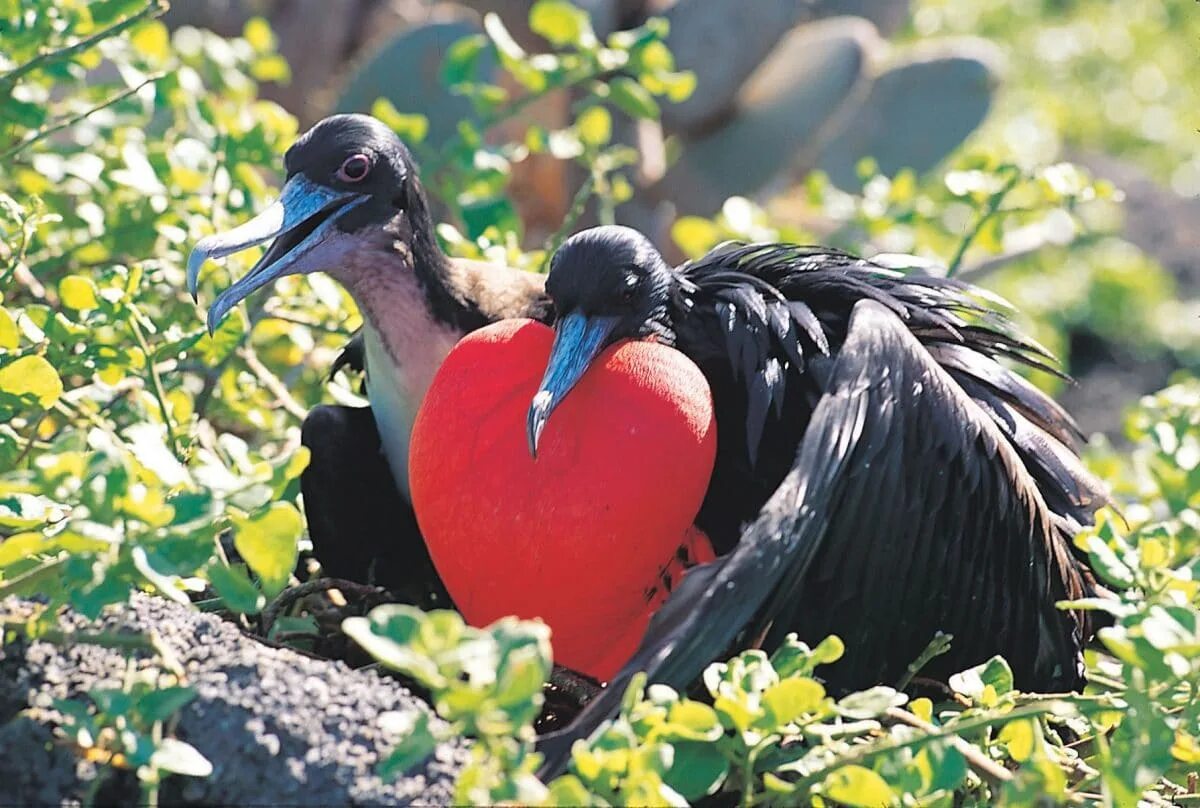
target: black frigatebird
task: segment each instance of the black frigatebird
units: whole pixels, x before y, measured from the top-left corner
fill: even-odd
[[[718,428],[717,460],[697,522],[723,556],[688,573],[653,619],[634,658],[568,729],[545,740],[547,774],[563,766],[571,742],[614,712],[632,673],[646,670],[651,680],[684,687],[725,650],[765,634],[768,647],[793,630],[810,642],[834,633],[848,641],[849,652],[824,673],[836,691],[898,681],[938,631],[954,635],[949,653],[934,659],[921,674],[940,679],[999,653],[1010,661],[1018,687],[1050,691],[1078,689],[1083,681],[1081,649],[1091,630],[1083,613],[1056,609],[1056,602],[1093,592],[1095,579],[1071,547],[1072,536],[1108,498],[1072,448],[1079,434],[1067,412],[999,360],[1049,370],[1047,352],[1018,334],[984,292],[947,278],[896,272],[839,251],[782,244],[724,244],[695,261],[673,269],[643,235],[627,228],[602,226],[570,237],[553,257],[546,288],[557,309],[556,336],[542,383],[528,411],[527,440],[535,453],[554,413],[603,348],[621,340],[653,340],[673,346],[695,362],[710,383]]]
[[[385,124],[366,115],[336,115],[318,122],[285,152],[286,180],[278,200],[253,219],[228,232],[202,239],[189,257],[186,281],[195,297],[201,267],[208,258],[219,258],[272,241],[253,269],[214,299],[206,317],[211,331],[243,297],[283,276],[326,271],[349,291],[363,315],[364,326],[352,349],[365,366],[369,408],[322,406],[311,411],[302,425],[303,441],[313,455],[301,481],[311,538],[328,574],[365,582],[372,562],[378,564],[376,579],[422,606],[447,603],[421,537],[411,508],[407,472],[408,445],[413,417],[435,370],[461,336],[490,322],[509,317],[549,318],[550,307],[543,291],[544,276],[476,261],[447,258],[437,245],[429,206],[409,150]]]

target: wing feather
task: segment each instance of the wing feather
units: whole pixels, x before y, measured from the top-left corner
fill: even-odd
[[[635,657],[570,728],[544,740],[548,773],[564,762],[571,740],[586,734],[615,711],[631,675],[646,670],[650,680],[682,688],[736,640],[773,625],[768,644],[793,629],[813,643],[832,631],[852,640],[852,651],[829,671],[839,689],[896,681],[938,630],[956,635],[952,654],[935,661],[935,676],[979,662],[998,650],[1006,654],[1021,684],[1049,689],[1078,687],[1081,627],[1053,602],[1082,594],[1084,583],[1043,498],[1000,425],[939,365],[890,308],[865,299],[854,306],[842,348],[821,373],[821,393],[791,469],[730,554],[688,574],[654,619]]]

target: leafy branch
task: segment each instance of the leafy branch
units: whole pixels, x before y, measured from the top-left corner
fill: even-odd
[[[91,35],[87,36],[68,46],[43,52],[0,77],[0,92],[6,91],[32,72],[65,60],[85,51],[102,41],[118,36],[142,21],[159,17],[169,11],[169,0],[151,0],[142,9],[118,22]]]

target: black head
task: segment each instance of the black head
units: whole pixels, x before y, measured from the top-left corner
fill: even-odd
[[[236,303],[255,290],[282,276],[320,271],[337,266],[348,253],[369,244],[390,244],[395,240],[409,242],[415,251],[427,250],[435,244],[427,207],[410,153],[396,135],[380,121],[367,115],[335,115],[318,122],[292,145],[285,154],[286,179],[279,200],[250,221],[226,233],[211,236],[198,243],[189,258],[187,280],[194,297],[200,269],[206,259],[224,257],[272,239],[271,247],[248,273],[219,296],[208,311],[210,331]],[[371,240],[373,234],[388,236]]]
[[[370,116],[357,114],[340,114],[323,119],[302,135],[285,153],[284,162],[288,181],[300,174],[316,185],[346,193],[364,194],[371,198],[356,210],[360,215],[371,210],[379,220],[386,220],[394,210],[402,209],[406,200],[404,191],[407,181],[415,175],[414,161],[408,149],[393,132],[379,120]],[[349,229],[353,222],[339,223],[340,229]]]
[[[622,339],[654,338],[671,344],[675,341],[670,316],[670,303],[677,277],[650,240],[634,229],[617,226],[603,226],[583,231],[567,239],[553,256],[545,288],[557,311],[556,333],[545,375],[533,400],[527,420],[527,435],[531,453],[536,456],[537,443],[553,409],[562,401],[605,347]]]
[[[655,336],[666,341],[674,340],[667,311],[674,277],[670,267],[647,237],[632,228],[617,226],[603,226],[585,230],[568,238],[552,257],[546,288],[560,319],[576,312],[590,319],[604,319],[612,323],[602,347],[621,339]]]

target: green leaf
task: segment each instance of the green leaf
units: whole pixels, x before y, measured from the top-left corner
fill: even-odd
[[[675,702],[668,710],[666,722],[655,729],[654,734],[669,740],[683,740],[713,742],[722,736],[722,727],[719,717],[714,709],[703,703],[689,700]]]
[[[589,805],[593,802],[589,791],[575,775],[563,775],[550,782],[544,805],[565,808]]]
[[[98,306],[98,293],[96,285],[91,279],[81,275],[68,275],[59,282],[59,294],[63,304],[69,308],[79,311],[93,309]]]
[[[706,741],[677,741],[671,744],[674,750],[674,759],[670,768],[663,777],[666,784],[691,802],[715,793],[721,788],[730,772],[730,762],[718,744]]]
[[[529,25],[531,30],[544,38],[557,48],[573,44],[587,48],[594,47],[596,40],[587,14],[564,0],[538,0],[530,10]]]
[[[482,33],[458,39],[446,52],[442,67],[442,82],[450,87],[473,79],[475,68],[478,63],[480,54],[487,48],[488,40]]]
[[[872,770],[856,765],[849,765],[841,768],[828,775],[823,782],[822,789],[824,795],[833,800],[857,808],[877,808],[890,805],[896,801],[896,797],[883,778]]]
[[[272,597],[284,588],[295,567],[298,556],[298,543],[303,531],[303,519],[293,505],[287,502],[274,502],[265,510],[248,517],[233,517],[235,546],[238,552],[252,570],[262,578],[265,595]]]
[[[256,52],[263,53],[272,50],[275,46],[275,38],[269,23],[263,17],[251,17],[244,25],[242,35]]]
[[[1132,587],[1135,581],[1133,573],[1127,565],[1123,563],[1114,551],[1098,535],[1089,535],[1086,540],[1086,548],[1092,567],[1111,583],[1122,588]]]
[[[1007,662],[1001,656],[994,656],[985,663],[963,671],[950,677],[949,683],[952,689],[974,699],[980,698],[989,686],[997,697],[1013,691],[1013,674]]]
[[[234,611],[243,614],[257,614],[265,604],[265,599],[241,567],[232,568],[222,563],[215,563],[208,568],[206,575],[226,605]]]
[[[1012,691],[1014,687],[1014,677],[1010,666],[1002,656],[996,655],[980,666],[980,678],[985,685],[991,685],[998,695],[1004,695]]]
[[[439,670],[437,663],[424,653],[407,645],[419,634],[422,617],[418,609],[397,604],[374,608],[369,617],[351,617],[343,621],[343,631],[381,664],[409,675],[431,689],[438,689],[446,686],[446,680]]]
[[[381,98],[376,100],[372,106],[371,113],[399,135],[405,142],[411,145],[423,142],[428,132],[429,126],[429,120],[426,116],[419,114],[408,114],[399,112],[391,101],[385,98]]]
[[[830,664],[841,659],[845,651],[845,646],[841,639],[834,635],[830,635],[821,641],[812,652],[813,667],[825,664]]]
[[[655,119],[659,117],[660,111],[658,104],[647,90],[636,81],[628,77],[620,76],[613,80],[609,86],[610,92],[609,99],[622,111],[634,118]]]
[[[845,717],[853,719],[864,719],[873,718],[885,712],[888,708],[904,704],[907,699],[905,695],[888,686],[876,686],[867,690],[853,693],[840,700],[837,704],[837,712]]]
[[[379,776],[385,780],[391,780],[404,775],[429,758],[436,748],[438,741],[430,730],[428,712],[415,710],[411,712],[390,714],[396,717],[392,729],[403,737],[379,765]]]
[[[151,20],[139,26],[130,38],[131,44],[141,55],[156,62],[166,60],[170,54],[170,37],[166,26],[158,20]]]
[[[151,690],[143,695],[137,700],[136,708],[139,714],[148,722],[165,721],[173,716],[196,697],[197,693],[193,688],[181,686],[172,686]]]
[[[205,335],[198,344],[201,357],[207,364],[212,365],[218,364],[228,357],[242,341],[247,329],[247,322],[240,309],[233,309],[211,335]]]
[[[599,147],[608,143],[611,138],[612,130],[612,121],[611,116],[607,109],[601,106],[592,106],[579,115],[576,123],[576,127],[582,142],[593,147]]]
[[[59,544],[56,538],[46,536],[41,533],[30,532],[14,534],[0,542],[0,569],[22,562],[34,556],[58,550]],[[43,523],[45,519],[35,519],[25,527],[32,527]],[[5,520],[0,520],[0,525],[8,527],[16,527]],[[0,508],[9,509],[0,503]]]
[[[15,321],[7,309],[0,305],[0,349],[7,350],[16,349],[19,344],[19,331]]]
[[[23,400],[29,398],[35,401],[41,408],[48,408],[58,401],[63,392],[63,384],[54,367],[43,357],[36,354],[19,358],[0,369],[0,392]]]
[[[1033,755],[1037,738],[1036,728],[1031,720],[1009,722],[1004,726],[997,738],[998,742],[1004,744],[1007,748],[1010,756],[1014,761],[1023,762],[1029,759]]]
[[[957,788],[967,776],[968,771],[967,762],[960,751],[948,743],[934,743],[922,749],[914,758],[914,764],[921,778],[922,788],[926,793]]]
[[[784,680],[766,690],[762,696],[763,705],[774,720],[777,728],[794,721],[805,714],[817,711],[821,706],[825,696],[825,689],[817,682],[808,678],[797,677]]]

